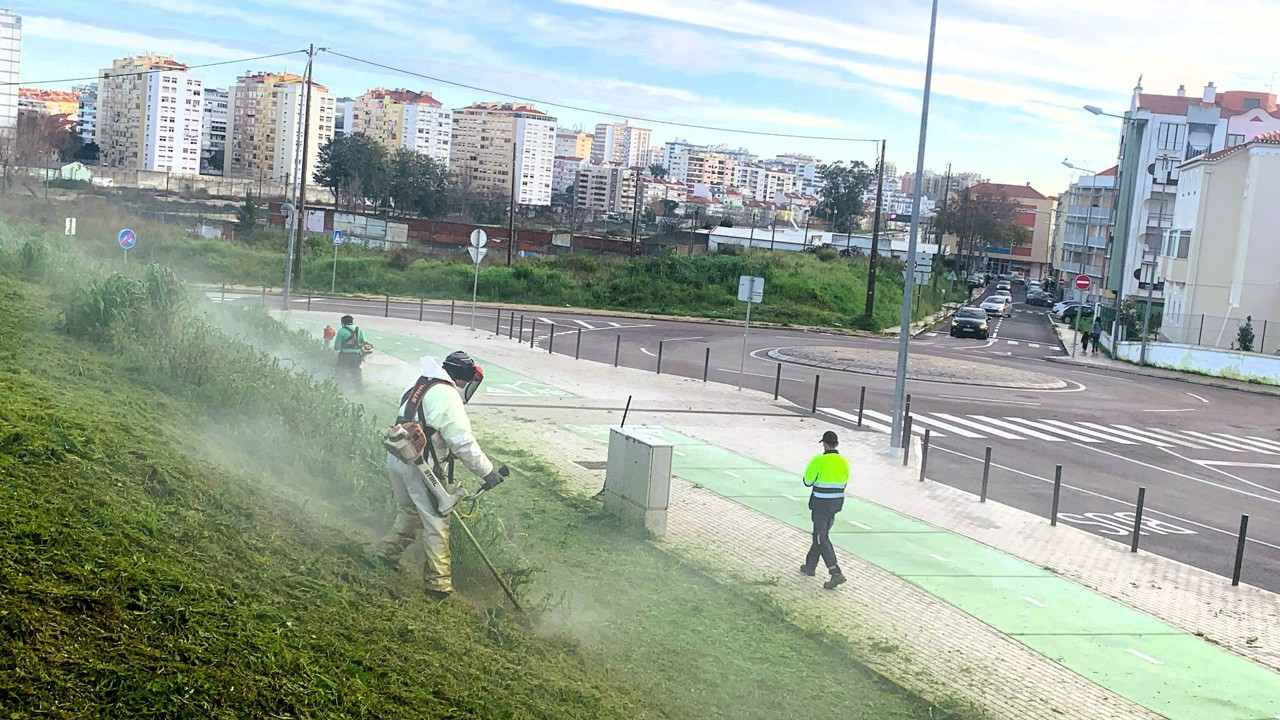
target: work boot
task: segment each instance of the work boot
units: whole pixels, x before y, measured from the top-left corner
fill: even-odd
[[[453,594],[453,590],[442,590],[427,588],[424,593],[430,598],[438,602],[442,602],[450,598]]]
[[[801,565],[800,568],[800,573],[807,576],[812,577],[816,576],[816,567],[807,565]]]
[[[400,567],[398,559],[394,559],[376,551],[370,551],[365,554],[363,558],[365,564],[374,569],[383,570],[398,571]]]
[[[823,584],[824,589],[833,590],[840,585],[846,583],[846,578],[838,571],[832,573],[829,580]]]

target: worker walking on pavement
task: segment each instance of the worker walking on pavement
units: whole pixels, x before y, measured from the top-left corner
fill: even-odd
[[[815,576],[817,563],[820,558],[824,561],[831,576],[822,586],[827,589],[833,589],[846,582],[837,560],[829,535],[837,513],[843,508],[845,490],[849,475],[849,463],[837,452],[838,438],[835,432],[826,430],[821,439],[823,452],[812,458],[805,470],[803,481],[805,485],[812,488],[809,504],[813,526],[812,543],[805,561],[800,570],[804,575]]]
[[[362,381],[361,364],[366,353],[366,342],[362,331],[354,323],[354,317],[345,314],[341,319],[341,327],[334,336],[333,347],[338,353],[335,371],[335,380],[344,389],[357,391],[362,389]]]
[[[458,351],[446,357],[442,365],[429,356],[420,357],[420,376],[402,395],[397,423],[420,423],[427,438],[425,453],[434,463],[436,477],[445,482],[444,464],[454,457],[477,476],[484,478],[483,490],[491,490],[504,480],[479,446],[464,407],[483,379],[483,371],[466,352]],[[453,592],[449,543],[449,517],[439,515],[423,483],[422,472],[389,452],[387,460],[389,479],[398,509],[392,528],[374,547],[376,559],[389,564],[398,564],[400,556],[421,532],[425,551],[424,575],[427,593],[438,599],[446,599]]]

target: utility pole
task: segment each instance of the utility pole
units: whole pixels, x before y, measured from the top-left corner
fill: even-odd
[[[642,208],[642,194],[643,196],[641,171],[638,166],[634,168],[635,174],[635,179],[633,189],[634,196],[633,207],[632,230],[632,255],[634,253],[638,239],[639,222],[639,218]]]
[[[517,176],[517,155],[518,141],[517,134],[518,124],[515,118],[512,118],[512,153],[511,178],[512,187],[509,214],[509,231],[507,257],[507,266],[511,266],[516,243],[515,230],[515,215],[517,200],[518,185]]]
[[[873,315],[876,277],[876,262],[879,246],[879,235],[881,223],[881,208],[883,200],[883,194],[885,163],[885,140],[880,140],[880,154],[877,165],[878,169],[877,190],[874,214],[871,245],[868,266],[867,287],[864,316],[869,318]],[[915,182],[919,183],[918,176]]]
[[[315,47],[312,43],[308,50],[308,60],[304,75],[302,126],[302,147],[299,179],[296,185],[297,201],[295,205],[294,226],[291,231],[290,235],[284,293],[285,310],[287,310],[292,284],[301,282],[301,270],[303,230],[306,222],[306,170],[309,148],[311,92]]]
[[[951,180],[951,163],[948,163],[945,175],[944,184],[944,192],[942,204],[942,208],[945,208],[949,198],[949,192]],[[941,249],[943,232],[939,227],[936,233],[936,242]],[[936,218],[936,210],[935,215]]]

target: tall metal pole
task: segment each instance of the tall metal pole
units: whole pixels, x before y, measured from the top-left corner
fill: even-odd
[[[913,190],[912,217],[902,303],[900,336],[894,399],[892,432],[890,433],[891,447],[901,450],[903,441],[902,434],[906,376],[909,347],[913,289],[918,238],[920,226],[920,212],[922,184],[918,182]],[[932,5],[921,119],[919,144],[916,171],[916,178],[922,177],[924,170],[925,154],[938,8],[938,0],[933,0]]]
[[[518,139],[517,135],[518,125],[517,120],[513,117],[513,122],[511,181],[512,181],[511,202],[509,210],[509,229],[507,259],[507,266],[511,265],[516,242],[514,224],[515,226],[515,213],[517,201],[518,184],[517,175],[517,157]]]
[[[284,309],[288,309],[295,274],[300,269],[301,257],[301,228],[305,220],[305,183],[299,183],[296,188],[298,192],[293,215],[293,226],[289,231],[287,247],[286,270],[282,299]],[[304,117],[301,130],[303,135],[302,170],[299,175],[305,176],[306,158],[308,147],[308,139],[310,86],[315,49],[313,43],[308,49],[308,60],[304,76],[304,87],[302,100]]]
[[[874,310],[874,301],[876,277],[876,262],[879,246],[879,234],[881,223],[881,208],[883,200],[883,194],[885,163],[885,152],[886,140],[880,140],[880,153],[878,161],[878,171],[877,190],[868,267],[867,288],[864,312],[864,316],[868,318],[872,317]],[[917,186],[921,183],[917,182]]]
[[[1144,255],[1142,267],[1143,272],[1150,268],[1150,272],[1145,272],[1139,274],[1141,275],[1147,275],[1147,295],[1144,310],[1142,329],[1141,348],[1139,365],[1145,366],[1147,363],[1147,352],[1149,333],[1149,325],[1156,266],[1147,264]]]

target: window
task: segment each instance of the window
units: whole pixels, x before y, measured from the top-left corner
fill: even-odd
[[[1259,98],[1244,98],[1243,101],[1243,110],[1250,110],[1259,108],[1261,103]]]
[[[1185,125],[1178,123],[1169,123],[1165,122],[1160,124],[1158,131],[1158,137],[1159,149],[1164,150],[1180,150],[1184,144],[1185,138]]]
[[[1243,144],[1244,140],[1244,134],[1228,134],[1227,139],[1227,147],[1234,147]]]

